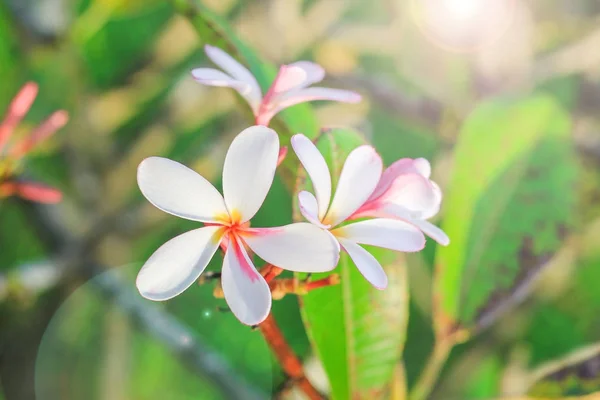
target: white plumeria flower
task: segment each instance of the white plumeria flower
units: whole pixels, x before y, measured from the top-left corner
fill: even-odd
[[[277,76],[264,97],[257,81],[250,71],[228,54],[216,47],[205,45],[205,52],[212,61],[224,71],[208,68],[197,68],[192,71],[192,75],[199,83],[210,86],[229,87],[235,89],[249,104],[255,117],[256,124],[267,126],[272,118],[281,110],[300,103],[318,100],[328,100],[352,103],[356,103],[361,100],[361,96],[354,92],[343,90],[319,87],[307,87],[320,81],[325,77],[325,72],[322,67],[314,63],[306,61],[301,61],[281,66]]]
[[[381,158],[371,146],[366,145],[356,148],[348,155],[341,172],[335,194],[330,204],[332,187],[330,172],[325,160],[317,148],[306,136],[299,134],[292,137],[292,146],[311,180],[316,195],[304,190],[298,194],[300,210],[304,217],[315,225],[330,232],[352,259],[363,276],[375,287],[379,289],[386,288],[388,280],[384,270],[375,257],[358,244],[371,245],[403,252],[413,252],[422,250],[425,244],[425,237],[419,229],[410,223],[394,218],[379,218],[361,221],[341,226],[339,225],[350,218],[373,193],[380,179],[383,167]]]
[[[367,217],[399,218],[411,223],[420,229],[427,235],[442,245],[447,246],[450,242],[448,236],[438,227],[427,221],[439,212],[442,199],[442,192],[438,185],[429,179],[431,174],[431,164],[425,159],[421,158],[415,159],[405,158],[397,161],[388,167],[383,173],[377,186],[367,201],[350,217],[351,219]]]
[[[223,196],[203,177],[183,165],[165,158],[151,157],[144,160],[138,168],[138,184],[145,197],[159,209],[185,219],[203,222],[208,225],[175,237],[159,248],[145,264],[139,273],[136,283],[142,296],[155,301],[167,300],[181,293],[199,278],[220,245],[226,248],[221,277],[221,283],[226,301],[237,318],[246,325],[257,325],[267,317],[271,306],[271,294],[269,286],[253,264],[246,247],[267,262],[284,269],[301,272],[324,272],[334,269],[339,259],[339,248],[327,233],[308,223],[298,223],[272,228],[251,228],[249,222],[261,206],[272,184],[279,154],[279,140],[275,131],[263,126],[254,126],[245,130],[234,139],[226,155],[223,171]]]

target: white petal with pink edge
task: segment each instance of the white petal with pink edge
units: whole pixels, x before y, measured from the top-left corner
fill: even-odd
[[[232,142],[226,156],[223,169],[223,192],[227,208],[232,216],[237,212],[241,217],[241,222],[249,221],[256,213],[266,197],[274,178],[279,152],[279,140],[277,134],[272,129],[262,126],[253,126],[242,131]]]
[[[302,83],[301,87],[306,87],[315,83],[322,81],[325,75],[325,70],[319,65],[315,63],[307,61],[299,61],[288,65],[300,68],[305,72],[306,79]]]
[[[295,223],[280,227],[251,229],[243,234],[243,238],[247,245],[261,258],[267,262],[284,269],[299,272],[325,272],[334,269],[339,260],[339,244],[329,232],[309,223]]]
[[[396,178],[403,174],[413,173],[417,173],[419,172],[415,164],[415,160],[408,158],[403,158],[393,163],[384,170],[376,188],[373,192],[369,199],[369,201],[375,200],[385,193],[390,187]]]
[[[301,191],[298,195],[299,205],[300,211],[303,216],[311,223],[320,227],[324,229],[328,229],[332,226],[322,224],[318,217],[318,204],[316,199],[312,193],[305,191]]]
[[[260,324],[268,315],[271,308],[271,294],[269,286],[260,273],[256,270],[245,249],[235,240],[230,240],[230,244],[226,252],[223,264],[221,279],[221,283],[225,298],[229,307],[235,316],[243,323],[250,326]]]
[[[143,195],[156,207],[166,212],[186,219],[204,222],[217,222],[217,217],[227,215],[227,210],[222,196],[211,183],[191,169],[177,162],[161,157],[149,157],[142,161],[138,167],[137,176],[138,184]]]
[[[284,109],[300,103],[320,100],[327,101],[336,101],[348,103],[360,103],[361,97],[358,93],[346,90],[317,87],[306,88],[287,92],[281,94],[271,102],[276,105],[272,112],[272,116]]]
[[[324,158],[315,145],[305,136],[301,134],[297,134],[292,137],[291,142],[293,148],[295,152],[311,180],[314,188],[318,206],[318,218],[323,219],[327,212],[331,198],[331,177],[329,169]]]
[[[196,281],[206,267],[218,248],[222,235],[222,228],[218,226],[209,226],[190,231],[173,238],[161,246],[148,260],[144,265],[137,276],[136,285],[141,295],[146,298],[157,301],[167,300],[176,296],[181,293]]]
[[[219,70],[208,68],[197,68],[192,71],[192,75],[195,80],[205,85],[223,87],[230,87],[235,89],[242,93],[250,91],[250,85],[246,82],[235,79]]]
[[[344,164],[333,200],[323,223],[335,226],[350,216],[369,198],[376,186],[380,178],[382,171],[382,160],[373,147],[365,145],[353,150],[348,156]]]
[[[373,255],[357,244],[347,239],[340,239],[340,242],[343,248],[348,254],[360,272],[368,282],[369,282],[376,288],[382,290],[386,288],[388,283],[387,275],[380,264]]]
[[[412,218],[409,211],[393,204],[389,204],[382,211],[387,215],[396,217],[404,220],[422,230],[422,232],[433,239],[440,244],[445,246],[449,245],[450,239],[443,230],[429,222],[421,219]]]
[[[425,238],[422,232],[413,225],[400,220],[381,218],[355,222],[331,231],[334,236],[362,244],[375,246],[398,251],[407,252],[414,252],[422,250],[425,245]]]
[[[292,65],[282,65],[279,70],[277,75],[269,91],[267,96],[273,96],[291,90],[300,86],[307,80],[307,74],[305,70],[299,67]]]
[[[404,174],[397,177],[389,188],[377,201],[385,204],[393,204],[401,207],[411,212],[411,218],[423,219],[424,216],[431,213],[437,207],[439,207],[439,196],[438,189],[428,179],[417,173]]]
[[[214,46],[206,45],[205,47],[205,51],[207,55],[212,61],[226,72],[232,77],[237,80],[242,81],[248,84],[250,89],[248,92],[243,95],[249,103],[254,111],[256,112],[262,100],[262,93],[259,85],[252,73],[244,66],[224,51]]]

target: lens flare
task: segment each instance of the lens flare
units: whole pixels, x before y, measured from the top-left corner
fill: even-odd
[[[515,12],[515,0],[411,0],[411,10],[415,22],[423,33],[433,42],[437,45],[451,51],[462,52],[476,51],[494,42],[506,32],[513,20]]]

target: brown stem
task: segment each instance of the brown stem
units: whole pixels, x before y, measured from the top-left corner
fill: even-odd
[[[259,329],[282,367],[285,373],[310,400],[323,400],[323,396],[315,389],[305,376],[302,364],[287,342],[277,324],[272,314],[268,314],[270,315],[259,325]]]

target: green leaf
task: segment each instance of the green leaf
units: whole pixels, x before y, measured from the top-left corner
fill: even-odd
[[[583,396],[594,393],[600,392],[600,345],[593,345],[576,351],[561,359],[553,361],[541,367],[533,372],[533,382],[529,388],[527,393],[529,397],[558,398],[562,399],[568,396]]]
[[[276,66],[266,61],[262,60],[258,54],[242,42],[224,20],[203,6],[191,0],[171,0],[177,10],[188,18],[198,33],[201,40],[205,43],[220,47],[249,68],[256,78],[264,93],[274,80],[277,72]],[[278,114],[271,122],[271,127],[279,134],[282,146],[288,146],[291,136],[300,132],[313,139],[318,135],[318,123],[310,105],[304,103],[292,107]],[[298,162],[295,157],[287,157],[281,166],[280,170],[288,188],[294,188],[295,178]],[[244,102],[243,107],[248,109],[247,113],[250,114],[248,107]]]
[[[3,2],[0,6],[0,72],[3,82],[0,86],[0,114],[4,114],[4,109],[8,104],[11,98],[16,94],[21,76],[22,71],[18,49],[17,35],[12,23],[7,5]]]
[[[405,338],[408,313],[408,293],[405,261],[402,254],[369,246],[368,249],[382,264],[389,278],[389,286],[384,292],[373,288],[364,278],[347,255],[343,252],[335,273],[340,274],[341,284],[316,290],[301,298],[302,312],[308,335],[322,362],[330,382],[334,399],[378,399],[384,396],[400,359]],[[330,166],[335,185],[348,152],[365,142],[356,132],[340,129],[323,133],[316,143]],[[313,279],[320,279],[328,274],[313,274]]]
[[[165,2],[155,2],[149,6],[122,13],[116,13],[117,10],[107,9],[98,10],[103,6],[98,5],[87,12],[77,21],[75,38],[79,41],[84,62],[87,68],[92,83],[98,87],[105,89],[121,83],[132,72],[138,69],[140,60],[149,50],[165,25],[172,16],[172,8]]]
[[[559,247],[573,220],[572,213],[575,203],[577,166],[569,136],[571,123],[567,114],[549,97],[537,96],[519,100],[495,100],[482,104],[465,122],[455,152],[455,165],[444,206],[446,211],[443,227],[451,239],[450,246],[438,249],[434,278],[435,318],[437,334],[443,337],[461,333],[456,339],[465,339],[467,335],[490,324],[511,305],[523,297],[532,281],[544,267]]]

